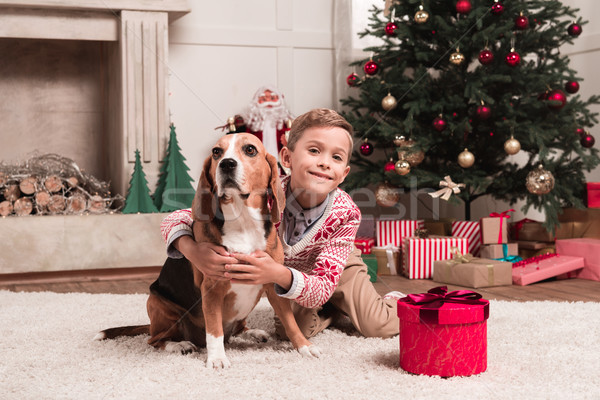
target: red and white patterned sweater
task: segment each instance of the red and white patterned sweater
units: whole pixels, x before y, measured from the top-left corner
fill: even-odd
[[[285,255],[284,263],[292,272],[297,283],[288,293],[280,294],[284,297],[292,299],[305,308],[314,308],[323,305],[331,296],[336,288],[348,257],[353,249],[355,237],[361,220],[361,214],[358,207],[347,193],[338,188],[330,193],[329,200],[322,217],[312,227],[299,242],[292,246],[288,245],[284,238],[285,229],[278,229],[279,236],[282,242]],[[161,233],[169,245],[175,233],[182,230],[191,231],[191,226],[193,221],[190,209],[174,211],[164,219],[161,225]],[[281,181],[285,193],[290,177],[286,177]]]

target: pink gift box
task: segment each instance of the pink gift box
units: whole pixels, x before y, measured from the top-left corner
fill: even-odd
[[[355,246],[359,249],[360,249],[362,254],[371,254],[372,248],[375,244],[375,240],[374,238],[366,237],[356,237],[355,242],[354,240]]]
[[[376,232],[377,246],[382,247],[392,246],[397,247],[402,246],[403,237],[409,237],[414,236],[415,230],[424,228],[424,220],[378,220],[376,223]]]
[[[451,236],[462,237],[467,238],[469,242],[469,249],[468,253],[476,257],[480,257],[480,251],[482,242],[481,235],[481,230],[479,221],[453,221],[451,231]]]
[[[410,279],[429,279],[433,278],[434,261],[447,260],[453,258],[453,249],[456,248],[462,254],[468,253],[468,239],[455,237],[432,237],[426,238],[410,237],[404,239],[402,247],[402,274],[406,276]]]
[[[537,282],[579,269],[584,266],[584,261],[583,257],[577,257],[554,254],[544,258],[540,259],[536,257],[522,261],[513,265],[512,275],[514,284],[519,285],[526,285]],[[536,262],[534,259],[538,259]],[[519,266],[522,262],[523,264]]]
[[[447,292],[445,286],[432,289],[427,293],[416,295],[410,295],[398,301],[400,356],[399,360],[401,368],[411,373],[442,377],[475,375],[485,371],[487,367],[487,328],[486,321],[489,315],[489,302],[481,297],[478,293],[466,290]],[[460,302],[444,302],[447,300]]]
[[[600,208],[600,182],[588,182],[587,184],[588,206],[590,208]]]
[[[586,238],[577,238],[573,239],[562,239],[556,241],[556,253],[567,256],[579,256],[584,258],[584,263],[583,268],[574,275],[578,278],[600,281],[600,239]]]

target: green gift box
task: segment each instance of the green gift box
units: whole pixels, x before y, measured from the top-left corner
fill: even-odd
[[[371,282],[376,282],[377,280],[377,274],[378,268],[377,259],[375,255],[370,254],[368,255],[361,255],[363,262],[367,265],[367,269],[369,277]]]

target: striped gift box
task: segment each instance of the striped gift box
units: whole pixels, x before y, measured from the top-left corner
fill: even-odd
[[[378,220],[376,224],[376,231],[377,247],[384,247],[390,246],[401,247],[402,245],[403,238],[414,236],[415,230],[424,228],[424,220]]]
[[[457,248],[462,254],[466,254],[468,247],[468,239],[456,237],[434,237],[426,238],[408,237],[403,239],[402,254],[402,273],[410,279],[431,279],[433,275],[434,261],[451,259],[453,255],[453,249]]]
[[[469,242],[469,253],[476,257],[479,257],[481,249],[481,230],[480,226],[479,221],[453,221],[451,231],[451,236],[467,238]]]

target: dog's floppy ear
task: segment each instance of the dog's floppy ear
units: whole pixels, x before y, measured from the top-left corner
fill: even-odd
[[[209,221],[213,219],[215,215],[214,200],[214,190],[215,190],[213,178],[210,172],[212,160],[212,157],[208,157],[204,163],[203,168],[192,206],[192,212],[194,220],[205,221]]]
[[[285,195],[282,188],[281,183],[279,176],[279,171],[277,163],[277,159],[271,154],[267,153],[266,158],[270,166],[271,170],[271,176],[269,186],[269,191],[273,199],[270,212],[271,212],[271,219],[274,224],[280,221],[281,215],[285,207]]]

